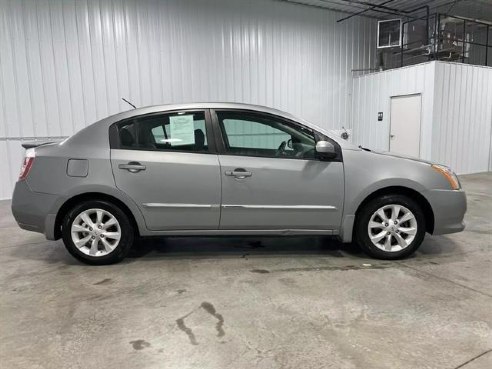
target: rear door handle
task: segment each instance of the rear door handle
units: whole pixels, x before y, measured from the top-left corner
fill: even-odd
[[[252,176],[252,172],[246,171],[245,169],[241,168],[236,168],[235,170],[231,171],[232,170],[227,170],[225,173],[226,176],[232,176],[236,178],[237,179],[243,179],[247,177],[251,177]]]
[[[127,170],[132,173],[136,173],[138,172],[146,169],[146,166],[139,163],[140,162],[135,162],[133,161],[126,164],[119,164],[118,167],[120,169]]]

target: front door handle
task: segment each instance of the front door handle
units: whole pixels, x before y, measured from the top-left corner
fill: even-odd
[[[231,171],[232,170],[227,170],[225,173],[226,176],[232,176],[236,178],[237,179],[243,179],[247,177],[251,177],[252,176],[252,172],[246,171],[245,169],[241,168],[236,168],[235,170]]]
[[[118,167],[120,169],[127,170],[132,173],[136,173],[138,172],[146,169],[146,166],[139,163],[139,162],[132,161],[126,164],[119,164]]]

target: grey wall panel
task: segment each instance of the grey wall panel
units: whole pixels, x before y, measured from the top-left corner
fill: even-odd
[[[156,104],[198,101],[231,101],[261,104],[285,110],[326,127],[348,126],[351,118],[351,69],[374,67],[375,20],[358,17],[342,23],[335,23],[341,14],[317,8],[269,0],[0,0],[0,138],[66,136],[101,118],[130,108],[120,98],[124,96],[139,106]],[[9,196],[13,183],[9,182],[0,198]]]

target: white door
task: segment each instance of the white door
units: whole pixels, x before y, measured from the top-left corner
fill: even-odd
[[[419,157],[420,151],[421,110],[421,94],[415,95],[399,96],[391,98],[390,133],[390,140],[389,151],[415,157]]]

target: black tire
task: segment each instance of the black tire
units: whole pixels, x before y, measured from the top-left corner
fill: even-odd
[[[420,246],[425,236],[426,228],[425,216],[421,208],[418,203],[407,196],[396,194],[389,194],[374,199],[364,205],[357,215],[355,227],[355,239],[359,246],[368,254],[373,257],[378,259],[391,260],[401,259],[407,257],[415,252]],[[397,251],[386,251],[381,249],[374,245],[370,238],[368,230],[369,221],[374,213],[383,206],[392,204],[401,205],[405,207],[413,213],[417,222],[417,231],[413,240],[407,247]]]
[[[70,254],[80,261],[87,264],[94,265],[104,265],[113,264],[121,261],[126,257],[135,241],[135,230],[132,223],[126,214],[117,206],[108,201],[98,200],[89,200],[78,204],[68,211],[63,220],[62,227],[62,238],[66,248]],[[93,256],[85,254],[76,247],[72,239],[71,228],[74,221],[79,214],[88,209],[102,209],[110,213],[117,219],[121,230],[121,237],[117,245],[114,250],[103,256]]]

